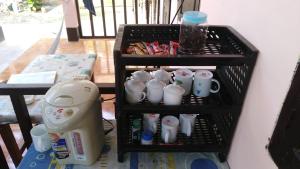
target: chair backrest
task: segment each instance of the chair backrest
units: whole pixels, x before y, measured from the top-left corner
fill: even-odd
[[[8,163],[7,162],[3,151],[0,145],[0,160],[1,168],[5,169],[9,169]]]

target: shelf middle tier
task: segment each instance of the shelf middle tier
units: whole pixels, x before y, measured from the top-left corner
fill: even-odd
[[[228,54],[228,55],[212,54],[206,55],[207,54],[202,55],[184,56],[177,55],[179,56],[148,56],[150,55],[143,56],[124,54],[122,54],[122,57],[118,58],[123,64],[128,65],[138,65],[143,66],[147,65],[152,66],[150,65],[159,66],[170,66],[168,65],[177,66],[216,66],[227,65],[225,66],[232,65],[241,65],[248,62],[248,58],[242,55],[232,55]]]
[[[218,112],[222,112],[235,111],[240,109],[240,105],[236,104],[233,104],[232,98],[228,96],[226,100],[224,99],[225,95],[221,97],[222,92],[217,94],[211,94],[209,97],[203,98],[198,97],[192,94],[187,96],[183,97],[181,105],[172,106],[168,105],[164,105],[163,102],[162,102],[158,104],[154,104],[150,103],[146,98],[144,101],[137,104],[131,104],[127,103],[124,99],[124,104],[120,107],[122,112],[123,111],[134,113],[151,113],[155,112],[157,113],[161,112],[170,113],[190,113],[201,112],[205,113]]]

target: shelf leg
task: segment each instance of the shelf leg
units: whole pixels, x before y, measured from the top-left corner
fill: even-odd
[[[223,152],[219,152],[218,155],[218,157],[221,163],[222,161],[222,163],[225,162],[227,159],[227,154],[226,154]]]
[[[124,153],[118,152],[118,162],[123,163],[124,161]]]

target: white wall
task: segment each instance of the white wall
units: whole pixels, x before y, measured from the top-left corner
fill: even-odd
[[[201,11],[208,13],[208,22],[211,24],[222,24],[231,25],[243,35],[258,48],[260,52],[251,82],[249,87],[242,114],[236,131],[228,161],[232,169],[273,169],[277,168],[264,146],[268,143],[268,138],[271,137],[273,130],[291,81],[292,75],[296,65],[297,59],[300,53],[300,0],[202,0],[201,5]]]

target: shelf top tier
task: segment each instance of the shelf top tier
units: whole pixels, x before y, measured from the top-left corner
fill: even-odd
[[[208,37],[202,54],[193,55],[187,54],[182,54],[162,56],[148,55],[142,55],[126,54],[126,50],[129,46],[130,43],[141,42],[150,42],[157,41],[161,43],[169,44],[170,41],[177,41],[178,43],[179,37],[180,25],[121,25],[119,28],[114,48],[114,55],[115,59],[120,61],[124,64],[129,65],[173,65],[182,66],[195,65],[199,66],[210,65],[237,65],[249,62],[249,61],[254,60],[258,53],[258,50],[249,42],[236,31],[232,28],[228,26],[208,26]]]

